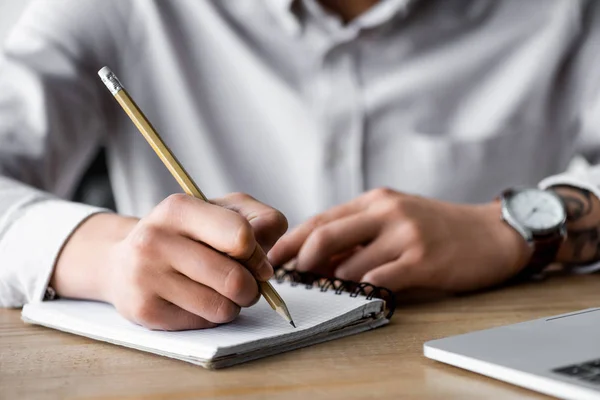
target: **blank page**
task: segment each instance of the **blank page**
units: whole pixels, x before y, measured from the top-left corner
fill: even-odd
[[[297,326],[296,330],[284,320],[262,299],[253,307],[244,309],[235,321],[215,328],[202,330],[173,332],[151,331],[131,323],[119,315],[113,307],[107,304],[87,301],[61,300],[26,305],[23,310],[23,319],[27,322],[31,322],[113,343],[128,345],[150,351],[168,353],[203,359],[210,359],[215,356],[267,347],[306,337],[352,323],[368,315],[382,312],[385,303],[379,299],[367,300],[364,296],[352,297],[347,293],[337,294],[333,291],[322,292],[317,288],[308,289],[303,285],[293,286],[288,282],[281,283],[273,282],[274,287],[285,301]]]

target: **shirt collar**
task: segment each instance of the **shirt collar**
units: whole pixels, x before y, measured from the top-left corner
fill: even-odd
[[[371,28],[386,22],[399,13],[407,14],[415,3],[422,0],[380,0],[380,2],[350,23],[350,26],[354,25],[358,28]],[[294,11],[294,4],[301,0],[264,0],[265,4],[270,10],[286,32],[291,35],[297,36],[302,30],[301,22]],[[307,0],[315,2],[317,0]]]
[[[294,12],[293,7],[295,0],[263,0],[268,8],[285,31],[289,34],[295,36],[299,34],[301,30],[300,22]]]

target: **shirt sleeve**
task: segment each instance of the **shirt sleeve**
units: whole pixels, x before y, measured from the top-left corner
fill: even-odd
[[[47,199],[43,196],[34,196],[24,197],[11,214],[15,220],[2,236],[0,243],[0,258],[2,265],[0,272],[0,307],[19,307],[28,302],[41,301],[44,297],[56,260],[66,240],[83,220],[101,210],[94,207],[62,201],[55,199]]]
[[[575,51],[570,66],[570,80],[568,86],[570,90],[563,90],[565,97],[575,92],[578,96],[572,99],[573,110],[566,110],[573,113],[574,126],[579,127],[575,150],[580,157],[576,158],[567,172],[546,178],[539,183],[539,187],[543,189],[558,185],[566,185],[586,189],[600,199],[600,71],[598,60],[600,53],[600,1],[583,1],[581,24],[582,38]],[[600,262],[571,269],[576,273],[590,273],[600,270]]]
[[[110,100],[96,74],[100,67],[114,59],[115,49],[112,40],[116,32],[110,24],[116,24],[125,11],[114,7],[125,7],[128,2],[105,0],[99,9],[99,2],[72,0],[57,0],[50,2],[43,0],[32,2],[9,36],[0,53],[0,307],[19,307],[26,303],[42,299],[58,255],[64,244],[76,227],[89,216],[103,210],[63,200],[70,198],[86,167],[102,141],[106,132],[105,99]],[[110,18],[103,17],[110,12]]]

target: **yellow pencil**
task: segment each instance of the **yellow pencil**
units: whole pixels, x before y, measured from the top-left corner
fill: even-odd
[[[103,67],[98,73],[103,82],[159,157],[185,192],[186,194],[208,202],[206,197],[201,191],[170,150],[145,116],[124,88],[114,73],[107,67]],[[295,328],[295,325],[285,303],[269,282],[265,282],[257,280],[260,292],[272,308]]]

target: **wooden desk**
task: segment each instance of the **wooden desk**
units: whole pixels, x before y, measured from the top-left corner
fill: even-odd
[[[400,306],[389,326],[366,333],[275,356],[219,371],[210,371],[181,362],[21,323],[19,310],[0,310],[0,399],[31,398],[62,398],[111,399],[145,398],[149,399],[232,398],[295,398],[299,399],[338,398],[352,399],[373,398],[442,398],[446,399],[493,398],[544,398],[538,394],[426,359],[422,355],[422,344],[427,340],[596,306],[600,305],[600,276],[557,277],[540,284],[530,284],[482,294]]]

